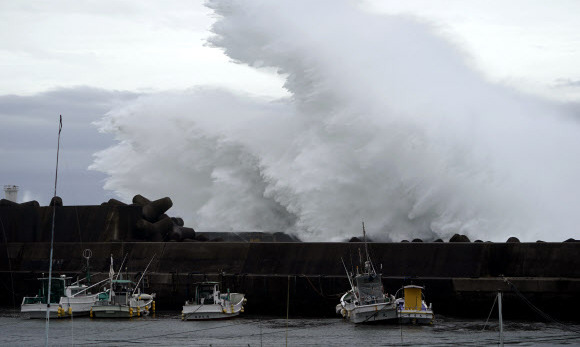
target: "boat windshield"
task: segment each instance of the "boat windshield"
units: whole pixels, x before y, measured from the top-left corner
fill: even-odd
[[[128,280],[114,280],[113,283],[114,291],[117,293],[125,293],[132,292],[133,290],[134,284],[132,281]]]

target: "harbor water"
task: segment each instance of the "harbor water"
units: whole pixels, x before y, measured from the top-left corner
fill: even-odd
[[[432,326],[414,326],[393,324],[385,325],[355,325],[339,318],[298,318],[262,317],[246,315],[231,320],[211,321],[183,321],[173,312],[162,312],[152,316],[121,320],[92,319],[84,317],[69,319],[51,319],[49,326],[49,344],[54,346],[77,345],[120,346],[148,345],[163,346],[352,346],[363,344],[369,346],[444,346],[453,345],[468,346],[497,345],[499,340],[499,329],[497,321],[492,319],[485,325],[485,320],[472,320],[438,316]],[[566,324],[514,321],[506,320],[504,324],[504,343],[512,345],[529,346],[580,345],[580,324]],[[44,320],[22,319],[17,311],[5,310],[0,312],[0,346],[44,346],[46,336]]]

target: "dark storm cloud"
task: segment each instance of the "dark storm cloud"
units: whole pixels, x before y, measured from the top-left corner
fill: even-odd
[[[59,115],[63,115],[63,125],[59,169],[58,195],[62,196],[65,204],[97,204],[111,197],[102,188],[103,174],[86,170],[92,161],[92,154],[113,144],[111,135],[99,133],[92,123],[99,119],[115,105],[136,98],[137,94],[127,92],[111,91],[86,87],[59,89],[29,96],[7,95],[0,95],[0,180],[0,184],[15,184],[20,186],[19,200],[37,199],[42,204],[48,203],[53,192]]]

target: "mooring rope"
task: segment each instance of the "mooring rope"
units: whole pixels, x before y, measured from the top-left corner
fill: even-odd
[[[307,281],[315,292],[320,296],[324,298],[337,298],[341,297],[344,293],[333,294],[325,295],[322,292],[322,287],[321,282],[319,282],[320,284],[320,292],[307,276],[308,275],[303,274],[299,275],[307,280]],[[320,281],[320,277],[319,276],[319,281]]]
[[[482,331],[484,330],[486,326],[493,311],[493,307],[494,308],[497,301],[497,296],[496,294],[494,301],[494,302],[491,309],[489,314],[487,318],[483,328],[482,327]]]
[[[526,304],[542,317],[547,320],[557,324],[565,330],[576,333],[576,334],[580,334],[580,330],[575,329],[571,328],[565,324],[553,318],[541,310],[528,300],[517,288],[513,283],[506,278],[504,278],[504,281],[509,284],[512,289]]]

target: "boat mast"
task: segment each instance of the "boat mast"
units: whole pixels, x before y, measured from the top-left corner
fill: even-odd
[[[136,285],[132,293],[133,294],[134,294],[138,287],[146,272],[154,258],[155,258],[156,254],[155,253],[145,269]]]
[[[52,207],[53,209],[52,223],[51,234],[51,242],[49,264],[48,291],[47,296],[46,319],[46,335],[45,346],[48,346],[49,327],[50,315],[50,304],[51,290],[52,274],[53,252],[54,233],[55,225],[56,199],[55,199]],[[56,196],[57,190],[58,166],[59,156],[60,140],[60,136],[62,128],[62,115],[60,115],[59,121],[59,125],[57,147],[56,168],[54,189],[54,193],[53,200]]]
[[[348,281],[349,279],[349,283],[351,286],[351,288],[354,294],[355,290],[354,285],[350,274],[349,273],[343,260],[341,256],[341,260],[345,269],[345,271],[347,275]]]
[[[108,298],[109,300],[107,301],[111,302],[114,291],[113,290],[113,277],[115,274],[114,268],[113,265],[113,255],[111,254],[110,268],[109,275],[110,286],[110,290]],[[121,271],[120,269],[119,272]]]
[[[90,267],[89,260],[92,256],[92,251],[88,248],[83,251],[83,256],[86,260],[86,275],[87,285],[91,285]]]
[[[124,264],[127,257],[128,253],[126,253],[124,258],[119,269],[119,272],[118,270],[116,277],[115,275],[115,280],[117,280],[122,271],[122,268]]]
[[[364,221],[362,221],[363,237],[365,248],[366,258],[366,262],[368,262],[370,267],[369,270],[369,271],[373,271],[371,272],[376,273],[374,266],[370,258],[368,250],[368,246],[366,236],[366,232],[365,228]]]
[[[366,259],[368,261],[370,261],[367,242],[366,236],[366,232],[364,224],[364,221],[362,221],[363,238],[365,247]]]

